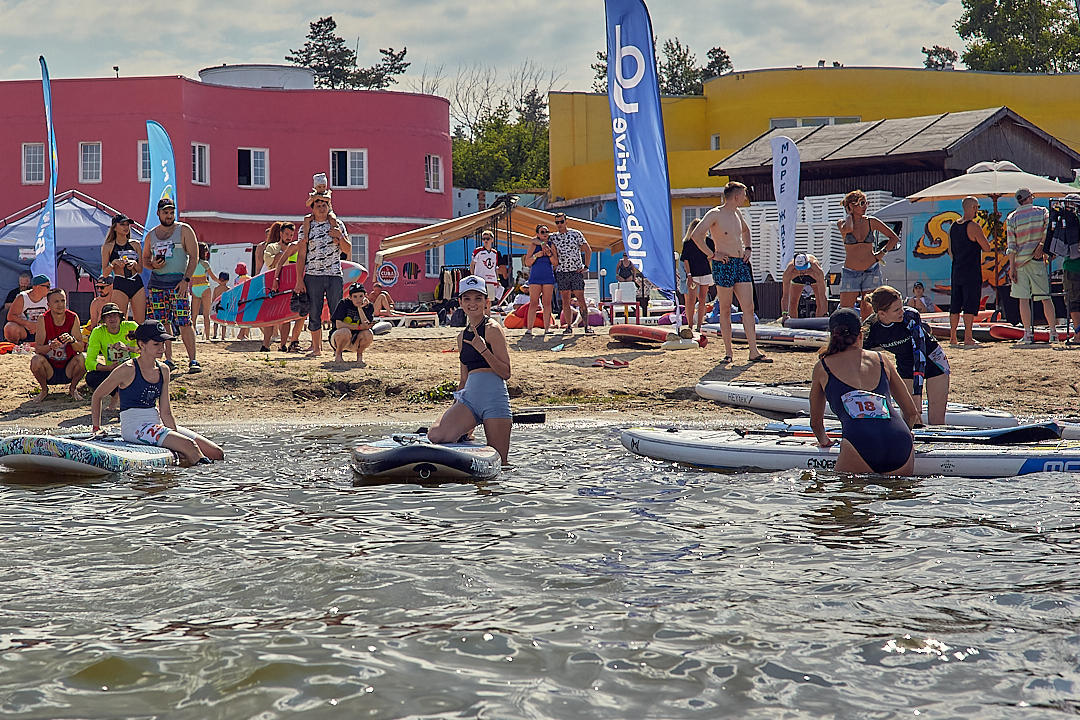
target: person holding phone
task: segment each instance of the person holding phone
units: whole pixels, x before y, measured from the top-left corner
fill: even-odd
[[[555,282],[554,267],[558,265],[558,250],[549,238],[550,232],[546,225],[540,224],[535,227],[536,237],[533,244],[524,259],[524,264],[530,268],[528,283],[529,291],[529,302],[525,321],[526,335],[531,335],[538,304],[542,312],[544,335],[549,332],[551,317],[551,304]]]
[[[160,199],[156,208],[160,224],[146,233],[143,250],[144,264],[151,269],[149,284],[149,317],[178,328],[189,359],[188,373],[199,373],[202,369],[196,358],[196,337],[191,315],[190,292],[194,273],[199,259],[198,241],[193,229],[185,223],[176,221],[176,207],[172,198]],[[166,364],[171,370],[176,367],[171,359],[172,346],[170,341],[165,344]]]

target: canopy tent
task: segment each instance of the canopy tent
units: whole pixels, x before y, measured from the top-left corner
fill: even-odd
[[[376,266],[389,258],[423,252],[475,234],[483,229],[491,229],[495,232],[497,241],[510,241],[516,248],[525,249],[535,236],[535,227],[539,224],[547,224],[553,231],[555,213],[532,208],[514,207],[512,200],[486,210],[405,232],[382,240],[375,262]],[[567,216],[568,226],[583,233],[594,251],[605,250],[622,252],[622,236],[620,228]],[[510,231],[499,224],[509,213]]]
[[[91,197],[75,190],[68,190],[55,196],[55,238],[58,259],[73,259],[73,264],[97,276],[101,270],[101,246],[110,226],[112,218],[118,211]],[[17,286],[19,273],[30,270],[39,219],[44,210],[43,201],[0,220],[0,291]],[[133,222],[131,230],[132,239],[142,238],[143,227]]]

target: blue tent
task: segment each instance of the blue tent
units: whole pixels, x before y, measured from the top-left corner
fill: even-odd
[[[84,280],[88,275],[95,277],[101,272],[101,246],[111,223],[111,219],[118,211],[91,197],[75,190],[68,190],[55,196],[55,229],[58,285],[71,292],[79,290],[92,290]],[[42,202],[24,209],[0,221],[0,297],[18,284],[18,275],[24,271],[29,271],[34,255],[34,248],[38,222],[46,204]],[[141,225],[132,224],[132,239],[141,240],[143,229]]]

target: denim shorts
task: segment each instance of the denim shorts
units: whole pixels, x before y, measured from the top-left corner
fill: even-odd
[[[855,271],[846,267],[842,267],[842,275],[839,287],[839,293],[868,292],[882,286],[884,282],[879,263],[875,263],[871,268],[863,271]]]
[[[456,394],[457,399],[471,411],[478,423],[490,419],[512,418],[512,413],[510,407],[508,391],[504,380],[493,372],[474,372],[469,373],[464,389]]]

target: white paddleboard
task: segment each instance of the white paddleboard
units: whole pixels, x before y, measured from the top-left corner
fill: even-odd
[[[839,442],[828,448],[819,448],[813,438],[742,436],[733,430],[712,430],[633,428],[621,432],[621,442],[626,449],[638,455],[718,471],[778,471],[800,469],[832,471],[839,453]],[[1052,443],[1009,446],[993,446],[947,443],[916,443],[915,476],[941,475],[972,478],[1009,477],[1043,471],[1080,472],[1080,442],[1056,442]]]
[[[731,383],[716,381],[703,381],[696,386],[695,390],[700,397],[736,406],[787,414],[794,416],[800,413],[809,413],[809,403],[810,385],[780,387],[751,382]],[[997,410],[950,402],[946,409],[945,425],[981,428],[1013,427],[1020,423],[1013,414]],[[826,404],[825,417],[836,418]]]
[[[826,332],[817,330],[788,328],[774,325],[755,325],[755,337],[758,344],[770,346],[793,347],[807,347],[811,348],[824,347],[828,345],[830,334]],[[722,337],[721,326],[717,323],[702,325],[702,334],[718,338]],[[744,326],[733,322],[732,326],[732,340],[740,342],[747,342]]]
[[[118,473],[159,469],[175,465],[175,454],[164,448],[128,442],[112,436],[91,440],[90,434],[80,436],[20,435],[0,439],[0,465],[17,470],[72,476],[98,477]]]
[[[352,450],[352,468],[361,480],[367,482],[390,481],[404,482],[411,481],[435,482],[441,480],[465,481],[491,479],[501,472],[501,457],[495,448],[477,442],[434,444],[421,434],[401,434],[359,445]]]

